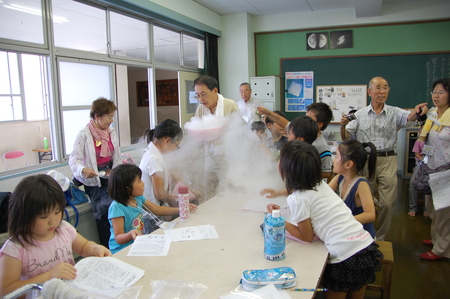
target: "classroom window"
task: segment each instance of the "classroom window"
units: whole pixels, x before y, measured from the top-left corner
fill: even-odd
[[[44,44],[44,32],[41,1],[37,0],[16,0],[14,1],[0,1],[0,38],[4,38],[19,41],[36,43],[40,44]]]
[[[185,67],[200,68],[204,69],[204,41],[194,37],[188,36],[190,35],[182,34],[183,42],[183,66]]]
[[[154,49],[155,61],[158,62],[176,65],[180,65],[181,56],[180,53],[180,33],[165,29],[157,26],[153,26],[154,38]]]
[[[126,57],[148,60],[149,58],[149,37],[148,30],[149,26],[147,22],[135,19],[115,12],[110,12],[111,36],[111,54]]]
[[[112,72],[110,64],[93,64],[88,61],[82,63],[67,61],[60,61],[59,66],[61,93],[61,101],[65,155],[68,155],[72,151],[73,145],[77,135],[82,128],[86,126],[90,119],[90,109],[92,102],[99,97],[103,97],[113,101],[112,86]]]
[[[11,52],[0,51],[0,111],[3,111],[0,115],[0,122],[9,121],[22,121],[43,120],[48,118],[47,95],[48,95],[47,86],[47,79],[45,65],[46,58],[40,55],[22,54]]]
[[[19,169],[41,163],[49,162],[51,158],[51,141],[48,98],[47,57],[40,55],[0,51],[0,135],[3,141],[0,145],[0,155],[13,151],[22,151],[26,156],[13,159],[7,159],[7,155],[0,161],[0,171]],[[46,153],[38,150],[42,150],[44,136],[48,140],[50,149]]]
[[[106,10],[98,8],[74,1],[60,0],[52,0],[54,36],[55,46],[65,48],[92,52],[96,53],[107,54],[107,47]]]

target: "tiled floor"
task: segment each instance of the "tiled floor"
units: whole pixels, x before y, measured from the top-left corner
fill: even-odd
[[[392,225],[389,232],[386,237],[386,241],[390,241],[393,243],[394,255],[394,265],[390,298],[393,299],[439,299],[450,298],[450,260],[436,261],[432,262],[420,260],[418,255],[428,251],[432,248],[422,244],[422,239],[430,239],[430,229],[431,219],[423,217],[422,209],[423,205],[423,201],[419,199],[419,214],[415,217],[408,216],[408,192],[409,180],[402,180],[399,176],[398,197],[394,210],[394,215]],[[380,292],[366,291],[365,299],[371,299],[380,298]],[[323,298],[323,294],[318,294],[317,299]]]

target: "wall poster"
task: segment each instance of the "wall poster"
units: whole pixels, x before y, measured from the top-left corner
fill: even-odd
[[[331,122],[333,124],[339,123],[342,116],[347,114],[351,110],[358,110],[366,106],[367,106],[367,85],[336,85],[334,86],[316,86],[316,102],[323,102],[329,105],[333,112],[333,118]]]
[[[314,86],[313,82],[314,76],[312,71],[306,71],[302,72],[285,72],[285,112],[306,112],[306,107],[313,103],[313,93],[314,91],[313,86]]]

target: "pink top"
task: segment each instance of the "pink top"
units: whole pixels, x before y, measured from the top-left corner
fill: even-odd
[[[55,236],[51,240],[42,242],[40,241],[35,241],[36,246],[32,246],[30,245],[25,248],[18,243],[12,242],[9,238],[0,250],[0,255],[5,254],[21,261],[22,263],[22,267],[21,280],[29,279],[49,271],[59,264],[64,263],[69,263],[75,266],[75,263],[72,252],[72,244],[76,237],[77,233],[74,227],[65,221],[62,221]]]
[[[97,165],[103,165],[109,163],[113,157],[112,156],[106,157],[101,157],[100,154],[101,149],[101,145],[97,146],[95,146],[96,142],[94,138],[94,143],[96,156],[97,160]],[[114,146],[110,138],[108,142],[108,145],[112,154],[114,151]]]
[[[414,144],[414,146],[412,150],[413,153],[417,153],[421,154],[423,150],[423,148],[425,144],[424,142],[417,140],[416,140]],[[418,163],[419,160],[419,158],[418,160],[416,156],[415,158]]]

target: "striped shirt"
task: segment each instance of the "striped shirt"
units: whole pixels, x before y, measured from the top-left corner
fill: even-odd
[[[355,135],[357,140],[361,142],[373,142],[380,139],[384,140],[384,149],[378,151],[390,151],[395,149],[397,145],[397,133],[401,128],[406,126],[408,116],[411,112],[400,108],[384,104],[383,110],[377,115],[370,103],[370,105],[359,110],[355,113],[356,119],[347,124],[346,129],[350,135]]]

